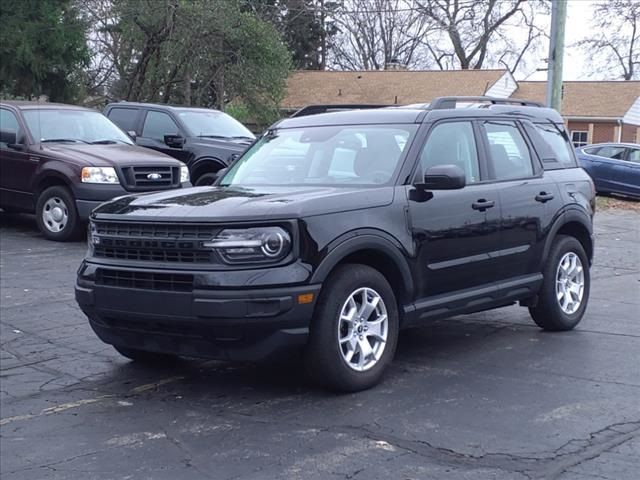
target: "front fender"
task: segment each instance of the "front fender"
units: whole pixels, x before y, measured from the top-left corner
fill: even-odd
[[[312,276],[310,283],[322,283],[340,262],[350,255],[360,251],[369,250],[376,252],[390,260],[399,273],[403,283],[403,289],[409,297],[413,298],[414,286],[413,278],[402,245],[394,238],[381,232],[368,230],[362,230],[348,233],[331,242],[327,247],[327,251]]]

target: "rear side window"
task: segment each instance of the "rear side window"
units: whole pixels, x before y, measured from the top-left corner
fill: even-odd
[[[123,130],[126,132],[135,131],[137,126],[137,119],[139,111],[138,109],[118,107],[109,110],[108,114],[108,118]]]
[[[611,146],[604,146],[599,148],[596,155],[603,157],[619,160],[623,160],[625,153],[625,147]]]
[[[633,148],[629,149],[629,156],[628,158],[631,162],[640,163],[640,149],[636,149]]]
[[[571,144],[565,131],[561,129],[553,123],[542,123],[535,125],[542,138],[550,148],[556,160],[561,163],[564,167],[572,167],[576,166],[571,150]]]
[[[179,129],[171,117],[166,113],[154,111],[148,111],[143,128],[142,137],[163,141],[165,135],[174,135],[179,134]]]
[[[531,155],[525,140],[517,126],[514,122],[504,121],[487,121],[483,123],[490,150],[490,157],[494,178],[497,180],[506,180],[530,177],[534,174]]]

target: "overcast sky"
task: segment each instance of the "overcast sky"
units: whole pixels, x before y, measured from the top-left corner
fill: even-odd
[[[563,80],[606,79],[601,76],[589,76],[590,70],[587,56],[585,52],[578,48],[572,45],[582,39],[585,34],[589,33],[591,19],[593,15],[593,0],[568,0],[565,46],[565,55],[563,69]],[[529,75],[527,80],[546,80],[546,72],[540,71]],[[538,68],[545,68],[546,64],[541,60]],[[548,51],[548,46],[543,54],[546,58]],[[521,79],[522,75],[517,75],[517,79]]]

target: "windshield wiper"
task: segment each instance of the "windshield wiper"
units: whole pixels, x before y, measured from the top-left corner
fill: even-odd
[[[244,136],[246,135],[242,135],[238,136],[233,136],[229,138],[236,139],[241,139],[254,140],[254,137]]]
[[[50,138],[48,139],[43,139],[42,138],[41,143],[45,143],[64,142],[72,142],[77,143],[79,142],[87,144],[91,143],[84,140],[78,139],[58,138]]]
[[[126,144],[126,142],[120,140],[110,139],[101,139],[103,140],[98,140],[90,142],[89,143],[94,145],[103,144],[112,144],[121,143]]]
[[[199,138],[213,138],[226,139],[233,138],[227,136],[221,135],[207,134],[203,134],[205,135],[198,135]]]

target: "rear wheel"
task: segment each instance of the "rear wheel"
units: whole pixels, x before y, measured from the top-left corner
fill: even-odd
[[[371,267],[355,264],[340,266],[325,282],[310,329],[310,337],[306,355],[306,362],[309,373],[320,383],[330,388],[343,391],[356,391],[369,388],[378,383],[384,371],[392,360],[396,349],[399,325],[397,304],[393,291],[383,275]]]
[[[74,197],[70,191],[64,186],[56,185],[46,189],[39,195],[36,206],[36,220],[39,228],[45,237],[51,240],[58,241],[65,241],[79,237],[81,224],[77,211]]]
[[[586,309],[590,290],[590,279],[589,264],[587,256],[582,245],[576,238],[568,236],[558,236],[553,244],[543,273],[544,278],[537,305],[529,309],[531,315],[536,324],[545,330],[554,331],[564,331],[573,329],[581,320]]]
[[[155,364],[164,364],[174,362],[177,358],[175,355],[152,352],[120,346],[113,345],[114,349],[123,356],[131,360],[142,363]]]

